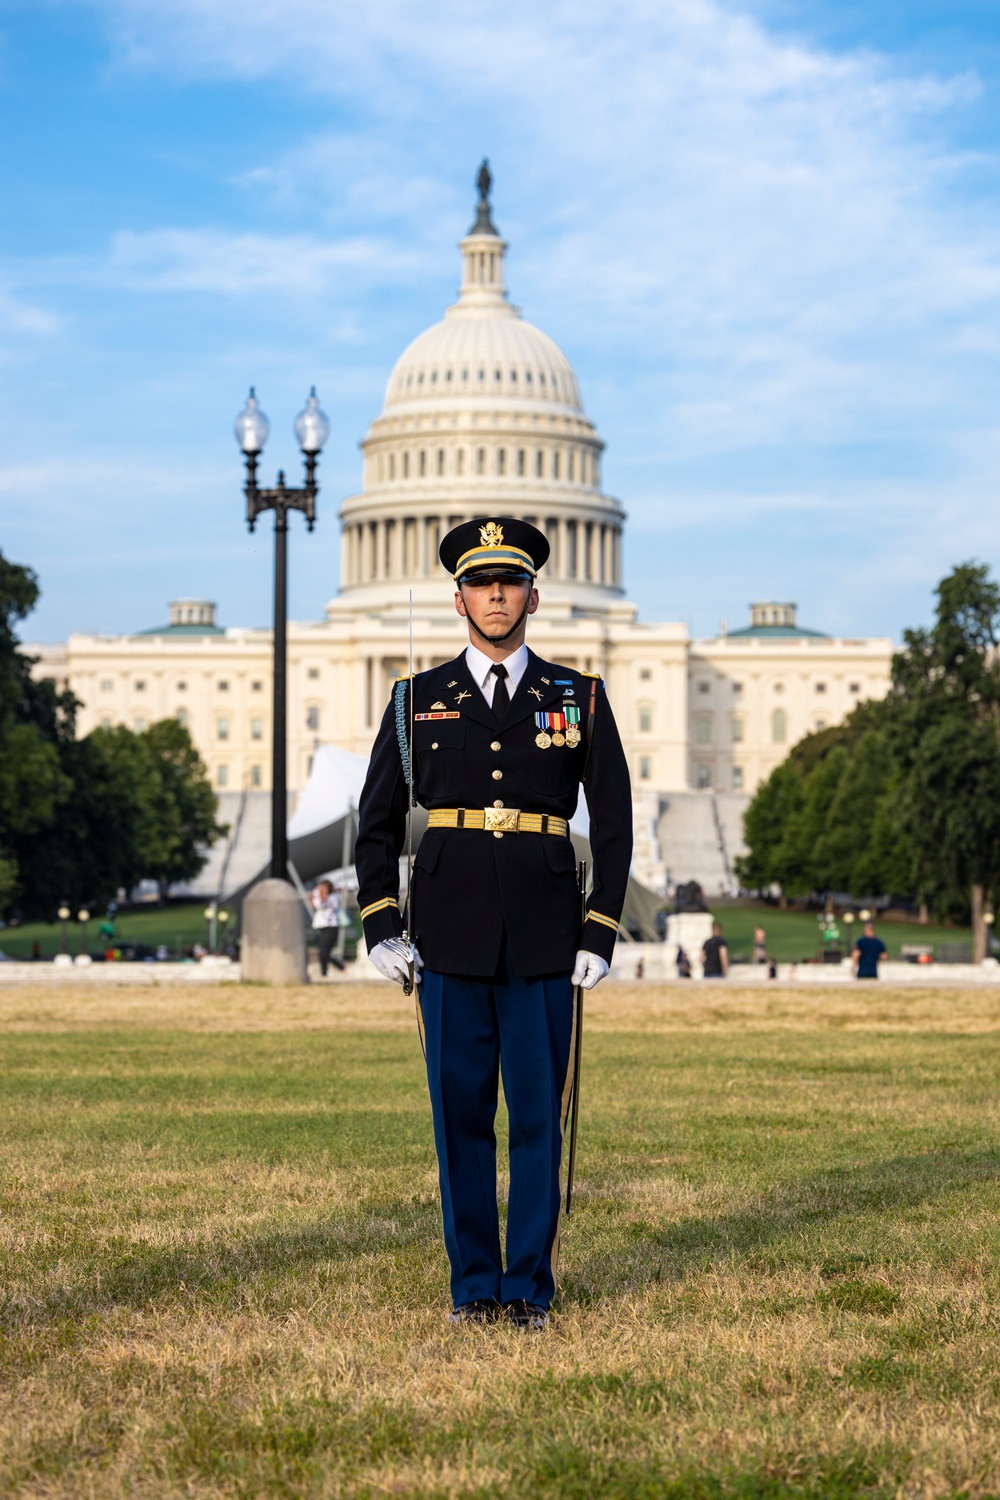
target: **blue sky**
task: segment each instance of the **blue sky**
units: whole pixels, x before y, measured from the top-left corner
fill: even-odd
[[[934,583],[954,563],[973,556],[1000,567],[1000,10],[993,1],[895,0],[592,0],[592,4],[375,0],[362,7],[324,0],[6,0],[0,6],[0,106],[4,110],[0,239],[0,548],[39,572],[44,597],[25,634],[50,641],[74,630],[133,630],[161,622],[171,596],[215,597],[224,624],[264,623],[270,614],[270,531],[246,535],[231,420],[252,381],[273,423],[265,469],[299,469],[290,423],[313,382],[332,420],[316,533],[294,530],[290,612],[317,619],[339,578],[337,507],[360,483],[359,441],[378,409],[393,360],[454,296],[479,159],[488,153],[495,171],[495,217],[508,239],[511,298],[569,354],[607,449],[604,483],[627,507],[626,582],[645,619],[683,619],[700,635],[743,620],[751,598],[796,598],[805,623],[833,632],[891,634],[928,617]]]

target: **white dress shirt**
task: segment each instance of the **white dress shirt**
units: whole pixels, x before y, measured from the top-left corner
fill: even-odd
[[[495,663],[481,651],[470,643],[466,651],[466,660],[470,673],[482,692],[487,704],[492,707],[493,695],[497,679],[491,669],[496,665],[502,665],[506,668],[509,698],[512,700],[528,663],[528,649],[525,642],[501,663]]]

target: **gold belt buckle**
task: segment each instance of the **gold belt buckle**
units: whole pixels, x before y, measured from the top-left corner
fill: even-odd
[[[485,818],[484,827],[485,831],[518,833],[519,829],[519,823],[520,809],[506,808],[486,807],[484,811]]]

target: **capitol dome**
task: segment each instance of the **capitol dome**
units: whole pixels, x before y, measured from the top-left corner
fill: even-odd
[[[489,197],[490,178],[484,162],[476,221],[461,243],[463,274],[459,297],[441,321],[415,338],[398,360],[388,380],[383,407],[361,445],[365,456],[363,493],[346,500],[342,509],[342,585],[339,603],[375,608],[394,607],[411,592],[423,602],[441,601],[444,573],[436,555],[441,536],[459,522],[490,513],[512,514],[542,528],[550,538],[553,553],[539,580],[544,599],[563,598],[579,613],[592,613],[621,595],[622,506],[600,490],[601,441],[585,413],[573,366],[551,338],[523,319],[506,295],[504,264],[507,247],[493,223]]]

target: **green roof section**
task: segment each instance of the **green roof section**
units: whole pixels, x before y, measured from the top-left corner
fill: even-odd
[[[168,624],[146,629],[133,633],[137,637],[153,636],[176,637],[205,636],[224,636],[225,630],[221,627],[216,625],[200,624]]]
[[[726,638],[745,639],[787,639],[798,638],[831,639],[826,633],[802,627],[797,623],[797,604],[790,602],[763,601],[750,604],[751,621],[750,626],[726,632]]]
[[[752,626],[727,632],[727,638],[757,638],[768,639],[804,637],[830,639],[829,634],[799,626],[777,625],[767,625],[765,626]]]
[[[170,638],[206,636],[218,637],[225,634],[224,629],[216,624],[216,606],[213,601],[189,598],[171,601],[168,606],[168,624],[135,632],[134,637],[157,636]]]

